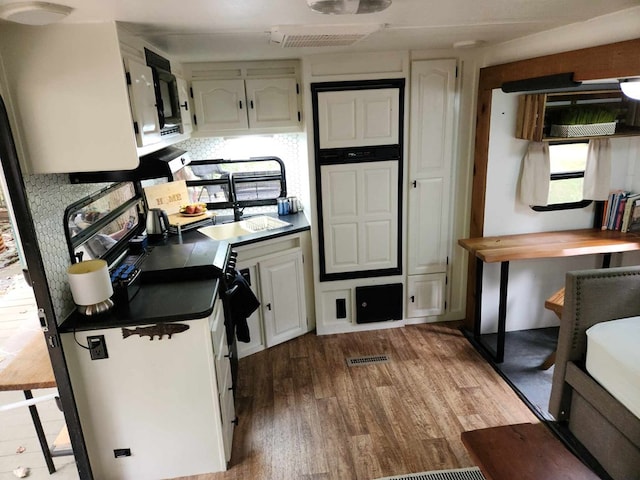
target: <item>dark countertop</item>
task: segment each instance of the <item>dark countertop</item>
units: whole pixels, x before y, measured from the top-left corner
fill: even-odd
[[[107,312],[89,317],[82,315],[75,310],[67,317],[59,327],[60,333],[149,324],[205,318],[211,314],[218,294],[219,280],[215,278],[202,278],[202,270],[196,270],[198,279],[189,279],[187,275],[180,275],[177,281],[169,281],[167,275],[161,282],[153,281],[144,276],[138,293],[123,307],[117,306]],[[233,246],[245,245],[309,230],[310,226],[303,213],[277,217],[292,224],[290,226],[229,239],[229,243]],[[211,258],[211,264],[218,246],[226,248],[228,242],[219,242],[212,239],[194,229],[178,235],[170,235],[164,240],[154,243],[154,247],[181,245],[197,243],[202,257],[207,251]],[[222,223],[233,218],[217,217],[217,223]],[[168,248],[168,252],[176,249]]]

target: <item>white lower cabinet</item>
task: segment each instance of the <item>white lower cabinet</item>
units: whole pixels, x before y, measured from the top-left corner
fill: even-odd
[[[416,318],[434,316],[443,314],[445,309],[446,273],[437,273],[439,274],[419,275],[409,275],[407,283],[407,318]]]
[[[307,330],[307,326],[302,259],[302,254],[299,250],[269,259],[259,263],[260,273],[261,299],[266,346],[270,347],[304,334]]]
[[[231,376],[221,302],[217,302],[212,316],[208,318],[161,324],[167,326],[188,325],[187,330],[151,340],[144,329],[153,325],[85,331],[62,334],[62,342],[94,478],[104,480],[172,478],[226,470],[230,455],[235,417]],[[91,360],[89,350],[80,346],[88,344],[87,337],[104,336],[108,358]]]
[[[301,233],[244,246],[234,247],[238,254],[238,270],[244,273],[260,303],[260,307],[247,320],[250,333],[250,343],[237,342],[238,357],[242,358],[304,334],[314,328],[314,322],[310,321],[311,314],[309,308],[313,308],[313,292],[305,285],[311,285],[312,272],[308,263],[304,261],[305,256],[310,259],[310,240],[308,231]]]

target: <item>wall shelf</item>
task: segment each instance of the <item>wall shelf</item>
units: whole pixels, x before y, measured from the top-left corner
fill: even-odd
[[[632,100],[622,94],[618,88],[610,90],[603,90],[564,92],[520,95],[518,101],[518,111],[515,137],[532,141],[559,142],[578,142],[594,138],[612,138],[634,136],[640,135],[640,102]],[[616,132],[611,135],[605,135],[574,137],[553,137],[549,135],[552,119],[564,111],[577,105],[587,105],[601,107],[613,108],[618,110]]]

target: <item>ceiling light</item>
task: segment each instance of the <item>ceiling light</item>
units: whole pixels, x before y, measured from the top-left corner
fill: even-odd
[[[391,5],[392,0],[306,0],[308,5],[313,11],[324,14],[363,14],[379,12],[384,10]]]
[[[622,91],[626,96],[635,100],[640,100],[640,78],[633,78],[631,79],[624,79],[620,80],[620,87]]]
[[[0,18],[5,20],[28,25],[40,26],[58,22],[70,14],[73,8],[63,5],[59,5],[45,2],[33,1],[29,2],[12,3],[0,7]]]

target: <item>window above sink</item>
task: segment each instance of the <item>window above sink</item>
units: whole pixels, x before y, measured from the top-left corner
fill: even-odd
[[[184,167],[174,179],[186,181],[190,199],[194,201],[207,203],[208,208],[215,209],[232,208],[235,204],[239,208],[269,205],[276,205],[278,198],[287,196],[285,168],[283,161],[277,157],[253,157],[248,159],[236,160],[213,159],[207,160],[194,160],[188,165]]]

